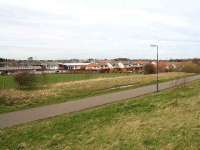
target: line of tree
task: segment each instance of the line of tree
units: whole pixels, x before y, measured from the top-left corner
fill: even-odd
[[[8,59],[2,58],[0,58],[0,62],[4,62],[8,61]]]
[[[190,73],[200,73],[200,62],[199,61],[197,62],[193,63],[195,62],[188,62],[183,65],[180,71]]]

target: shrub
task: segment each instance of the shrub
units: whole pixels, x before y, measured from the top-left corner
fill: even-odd
[[[200,65],[190,62],[186,63],[185,63],[181,69],[182,72],[193,73],[200,73]]]
[[[35,87],[36,85],[36,79],[35,75],[28,72],[22,72],[20,73],[19,73],[14,76],[15,81],[20,89],[30,89]]]
[[[154,65],[150,63],[148,65],[147,63],[144,67],[144,74],[155,74],[156,73],[156,69]]]
[[[200,59],[195,58],[195,59],[192,60],[193,63],[199,65],[200,65]]]

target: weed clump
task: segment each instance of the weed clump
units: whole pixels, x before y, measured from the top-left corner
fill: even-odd
[[[36,80],[36,76],[34,74],[27,72],[23,72],[19,73],[14,76],[15,82],[16,82],[19,89],[32,89],[36,87],[36,82],[37,84]]]

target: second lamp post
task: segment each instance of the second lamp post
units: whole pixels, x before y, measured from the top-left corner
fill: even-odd
[[[159,68],[159,53],[158,52],[159,46],[155,44],[151,44],[150,46],[152,47],[156,47],[157,53],[157,65],[156,69],[157,77],[157,93],[159,90],[159,80],[158,76],[159,70],[158,72]]]

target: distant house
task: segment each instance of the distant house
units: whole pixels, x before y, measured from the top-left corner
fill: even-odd
[[[113,66],[112,71],[117,72],[125,72],[126,70],[126,68],[124,64],[120,61],[111,61],[110,65],[111,64]]]
[[[159,70],[159,72],[168,72],[173,70],[177,68],[176,64],[172,62],[162,60],[160,61],[159,62],[159,66],[158,64]],[[157,61],[156,63],[155,61],[151,63],[156,66],[155,67],[157,66]]]
[[[10,74],[17,73],[25,71],[29,72],[36,73],[36,71],[41,71],[42,67],[41,69],[41,66],[20,66],[14,67],[7,66],[3,67],[0,67],[0,72],[3,73]]]
[[[99,62],[98,65],[99,68],[102,69],[113,69],[113,67],[111,63],[107,62]]]
[[[140,73],[142,73],[144,70],[144,65],[146,64],[134,64],[133,67],[133,72]]]
[[[133,72],[138,73],[142,73],[144,70],[145,63],[146,64],[150,62],[148,61],[133,61],[129,63],[128,68],[127,70]]]
[[[90,63],[62,63],[64,64],[59,64],[63,66],[65,70],[85,70],[86,68]]]
[[[45,62],[47,63],[42,63],[41,65],[44,70],[48,70],[52,71],[59,70],[59,64],[56,62]]]
[[[123,63],[121,62],[111,62],[111,66],[112,65],[114,69],[124,69],[125,67]]]
[[[133,66],[133,64],[129,63],[123,63],[124,67],[124,69],[125,67],[127,71],[128,70],[132,68]]]
[[[91,63],[87,65],[85,69],[87,70],[96,71],[100,70],[100,66],[99,68],[98,64],[95,63]]]
[[[140,61],[135,61],[135,65],[136,64],[143,66],[146,64],[151,63],[151,61],[139,60]]]
[[[95,63],[96,66],[94,67],[98,69],[95,71],[102,72],[111,72],[109,71],[113,69],[112,63],[111,65],[110,61],[104,60],[100,60]]]

